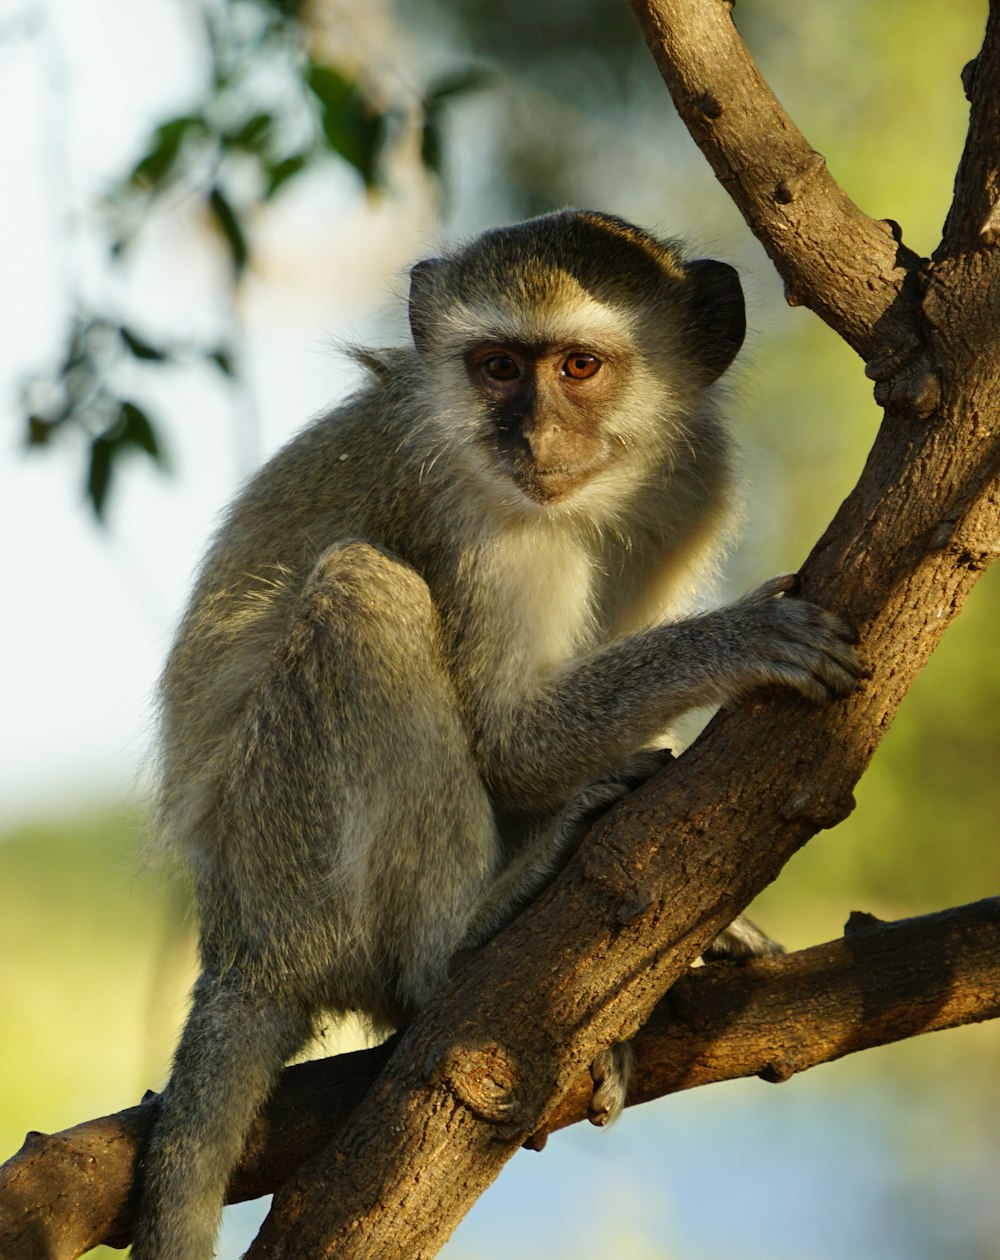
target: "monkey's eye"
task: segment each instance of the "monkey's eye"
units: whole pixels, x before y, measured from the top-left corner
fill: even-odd
[[[482,369],[488,377],[494,380],[504,382],[516,380],[520,377],[521,371],[518,363],[512,357],[497,354],[490,357],[483,362]]]
[[[583,380],[595,376],[601,365],[601,361],[593,355],[584,353],[577,353],[569,356],[562,365],[561,374],[577,380]]]

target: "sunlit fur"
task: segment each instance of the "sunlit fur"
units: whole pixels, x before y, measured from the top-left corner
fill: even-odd
[[[732,498],[727,440],[711,390],[743,341],[743,299],[734,272],[718,263],[686,262],[675,247],[606,215],[566,212],[486,234],[449,256],[416,265],[411,284],[412,348],[358,352],[372,379],[357,395],[307,428],[252,479],[229,510],[204,563],[162,678],[159,845],[186,861],[200,909],[202,972],[143,1168],[144,1192],[133,1254],[137,1260],[202,1260],[210,1254],[227,1178],[252,1120],[285,1063],[328,1015],[358,1010],[378,1029],[402,1024],[446,982],[456,951],[485,940],[539,892],[578,842],[589,816],[663,763],[648,747],[669,723],[692,707],[726,701],[761,683],[786,683],[819,700],[851,689],[859,668],[839,623],[804,602],[773,599],[780,586],[694,619],[673,619],[711,559]],[[504,470],[497,415],[466,356],[478,346],[511,340],[544,351],[588,351],[602,361],[600,384],[558,415],[580,428],[564,491],[545,502],[524,492]],[[612,1053],[595,1066],[595,1120],[621,1111],[627,1055]]]

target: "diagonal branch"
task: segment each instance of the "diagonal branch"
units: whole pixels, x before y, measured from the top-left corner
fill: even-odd
[[[845,938],[783,957],[740,966],[715,965],[692,970],[674,986],[635,1041],[636,1063],[630,1105],[703,1084],[752,1075],[777,1080],[856,1051],[923,1033],[1000,1016],[1000,899],[995,899],[890,925],[854,915]],[[156,1108],[149,1103],[51,1136],[33,1135],[0,1172],[0,1253],[8,1260],[76,1257],[102,1240],[123,1246],[130,1231],[132,1170]],[[276,1097],[258,1121],[229,1192],[233,1203],[272,1192],[334,1135],[373,1084],[394,1047],[389,1045],[287,1069]],[[591,1087],[588,1073],[579,1076],[548,1120],[547,1132],[585,1119]]]
[[[727,0],[626,0],[685,124],[784,280],[789,302],[812,308],[868,362],[884,355],[888,344],[919,346],[918,286],[913,282],[920,260],[900,243],[899,229],[890,222],[871,219],[854,204],[827,169],[824,158],[807,141],[768,86],[738,34]]]
[[[935,256],[939,259],[964,252],[1000,245],[1000,3],[992,0],[983,47],[978,56],[964,68],[962,78],[971,107],[967,140],[956,176],[954,198],[945,224],[942,244]]]

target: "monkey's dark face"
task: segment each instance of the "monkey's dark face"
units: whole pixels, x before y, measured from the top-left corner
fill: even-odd
[[[534,346],[507,342],[485,342],[466,352],[465,363],[471,381],[483,404],[489,424],[479,437],[502,474],[509,476],[527,498],[544,505],[566,498],[616,461],[625,448],[613,439],[602,421],[619,388],[624,365],[619,357],[582,344]]]

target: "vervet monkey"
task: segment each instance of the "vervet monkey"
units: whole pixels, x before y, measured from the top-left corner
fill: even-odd
[[[145,1189],[133,1254],[140,1260],[201,1260],[211,1254],[227,1181],[252,1121],[286,1062],[308,1041],[320,1016],[358,1010],[379,1028],[400,1027],[443,986],[456,951],[487,939],[539,891],[578,841],[585,816],[654,768],[657,736],[688,709],[727,702],[760,685],[785,684],[820,702],[852,691],[863,673],[844,623],[805,601],[776,597],[789,583],[779,579],[731,606],[678,620],[692,587],[712,560],[732,500],[729,443],[710,389],[740,349],[746,324],[737,272],[719,261],[687,261],[675,246],[607,214],[565,211],[494,231],[411,270],[409,312],[413,346],[359,353],[372,378],[354,397],[297,436],[251,480],[232,506],[207,556],[162,679],[162,835],[189,865],[200,911],[202,971],[144,1164]],[[601,1060],[594,1118],[615,1114],[625,1098],[614,1055]],[[767,949],[766,939],[738,922],[729,938],[739,952]]]

